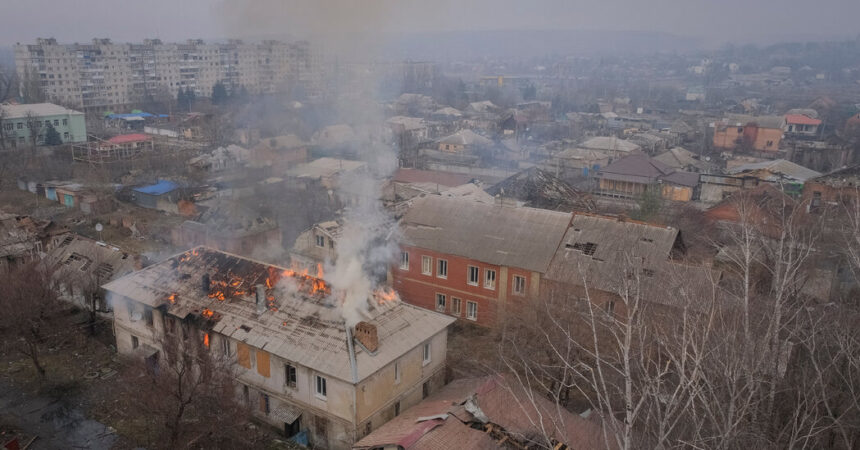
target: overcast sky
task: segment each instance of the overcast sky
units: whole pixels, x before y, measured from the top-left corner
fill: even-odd
[[[94,36],[109,37],[120,42],[137,41],[145,37],[157,37],[171,41],[200,37],[205,39],[273,35],[306,36],[310,33],[330,32],[387,31],[398,32],[419,31],[537,29],[660,31],[704,39],[711,43],[786,40],[853,38],[859,34],[860,0],[659,0],[292,0],[0,0],[0,45],[31,42],[37,37],[53,36],[63,42],[88,41]]]

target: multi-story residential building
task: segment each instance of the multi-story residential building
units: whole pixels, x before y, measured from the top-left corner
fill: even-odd
[[[44,143],[46,134],[49,128],[53,127],[59,135],[63,143],[72,143],[83,142],[87,141],[85,118],[83,113],[48,103],[33,104],[0,105],[0,139],[4,145],[0,147],[8,149],[28,145],[40,145]]]
[[[114,310],[114,328],[119,354],[144,358],[157,365],[163,341],[170,339],[197,338],[234,365],[240,386],[237,394],[251,405],[259,419],[282,430],[288,436],[307,432],[314,447],[342,450],[443,386],[448,328],[454,318],[399,302],[387,293],[371,295],[361,307],[361,322],[347,324],[340,308],[332,304],[331,287],[321,279],[203,247],[198,247],[104,285]]]
[[[713,138],[713,147],[720,149],[735,149],[765,152],[775,152],[779,150],[779,146],[783,135],[786,122],[785,117],[779,116],[753,116],[734,114],[729,114],[721,121],[711,124],[714,129]]]
[[[41,38],[33,45],[19,44],[14,47],[18,76],[24,81],[36,76],[47,97],[53,101],[83,109],[88,112],[129,107],[146,99],[168,93],[175,98],[180,89],[191,89],[197,96],[210,96],[214,85],[220,81],[229,89],[242,87],[251,93],[271,93],[280,92],[300,84],[308,95],[315,95],[319,88],[320,78],[318,72],[321,65],[305,41],[289,43],[268,40],[258,44],[247,44],[237,40],[231,40],[225,43],[206,43],[201,40],[189,40],[183,44],[165,43],[158,39],[146,39],[142,43],[128,44],[116,44],[107,39],[94,39],[91,44],[58,44],[54,38]]]
[[[542,278],[545,274],[572,218],[572,214],[541,209],[494,204],[431,195],[413,200],[413,204],[401,221],[403,240],[400,259],[391,269],[393,286],[405,301],[424,308],[441,312],[485,326],[495,325],[509,303],[537,298]]]

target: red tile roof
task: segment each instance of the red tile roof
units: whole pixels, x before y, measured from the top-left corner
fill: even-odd
[[[787,123],[791,124],[808,125],[819,125],[823,122],[818,119],[814,119],[804,115],[800,114],[790,114],[785,116]]]
[[[137,133],[135,134],[131,134],[121,135],[115,136],[107,140],[108,143],[113,144],[124,144],[137,142],[148,141],[153,138],[149,135]]]

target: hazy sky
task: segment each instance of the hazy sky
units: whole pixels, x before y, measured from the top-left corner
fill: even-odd
[[[63,42],[88,41],[94,36],[109,37],[117,41],[136,41],[148,36],[173,41],[191,37],[216,38],[290,34],[302,36],[312,32],[493,30],[508,29],[563,29],[661,31],[718,42],[855,37],[859,32],[860,0],[649,0],[260,0],[0,0],[0,45],[29,42],[40,36],[53,36]]]

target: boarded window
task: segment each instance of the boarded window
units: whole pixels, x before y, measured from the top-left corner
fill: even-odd
[[[257,370],[259,374],[265,377],[270,377],[270,361],[269,354],[266,352],[258,349],[257,354]]]
[[[240,366],[250,369],[251,367],[250,354],[249,347],[245,344],[237,341],[237,361]]]

